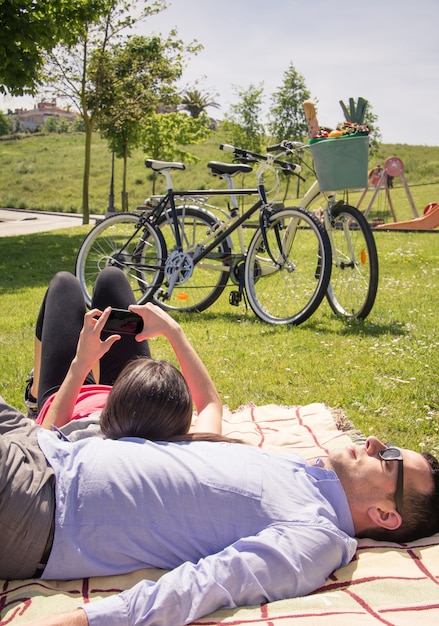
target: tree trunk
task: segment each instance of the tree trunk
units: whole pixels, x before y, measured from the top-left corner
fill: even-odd
[[[128,193],[126,188],[127,184],[127,166],[128,150],[128,146],[126,143],[124,147],[123,162],[123,170],[122,193],[122,211],[128,211]]]
[[[89,183],[90,177],[91,155],[92,132],[92,128],[88,120],[85,123],[85,153],[84,160],[83,183],[82,204],[83,224],[89,224]]]

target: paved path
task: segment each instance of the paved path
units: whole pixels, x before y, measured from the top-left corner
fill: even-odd
[[[82,215],[78,214],[72,214],[14,209],[0,209],[0,237],[49,231],[71,227],[82,225]],[[90,227],[94,224],[95,220],[98,216],[90,216]]]

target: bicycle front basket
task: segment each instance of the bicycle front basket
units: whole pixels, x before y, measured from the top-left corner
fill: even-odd
[[[342,137],[318,139],[309,144],[319,185],[322,191],[334,191],[343,189],[364,188],[368,185],[368,157],[369,137],[365,135],[347,136]]]

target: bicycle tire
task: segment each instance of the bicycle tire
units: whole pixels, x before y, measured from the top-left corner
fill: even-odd
[[[331,231],[331,237],[333,245],[333,264],[330,283],[326,295],[328,303],[335,314],[349,319],[364,319],[368,316],[374,305],[378,289],[379,265],[376,244],[371,228],[361,211],[351,205],[341,205],[333,208],[331,212],[333,225]]]
[[[167,311],[201,312],[210,307],[222,294],[227,284],[230,273],[230,256],[231,250],[227,240],[223,240],[204,258],[190,268],[187,273],[183,270],[169,295],[167,293],[166,270],[164,286],[154,294],[154,302]],[[176,207],[182,241],[183,253],[189,266],[196,251],[201,250],[209,235],[215,231],[221,223],[219,219],[209,212],[196,206]],[[157,227],[162,233],[168,252],[169,259],[176,244],[174,228],[169,211],[161,216],[157,223]],[[181,258],[177,252],[177,260]]]
[[[286,324],[299,325],[308,319],[316,310],[324,298],[329,283],[332,263],[330,242],[327,233],[318,219],[306,209],[294,207],[273,211],[266,232],[269,251],[267,249],[263,232],[260,228],[256,231],[250,243],[245,268],[245,286],[248,300],[253,311],[261,320],[273,324]],[[280,235],[281,251],[276,230]]]
[[[148,223],[144,224],[136,231],[136,227],[139,222],[139,215],[132,213],[120,213],[102,220],[90,231],[83,241],[78,251],[75,266],[75,275],[79,280],[83,291],[87,306],[91,305],[92,292],[97,276],[101,270],[110,265],[120,267],[127,276],[137,302],[141,304],[151,300],[154,292],[162,283],[164,274],[164,261],[167,256],[166,244],[160,231]]]

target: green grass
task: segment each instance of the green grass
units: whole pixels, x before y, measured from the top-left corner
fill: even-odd
[[[366,434],[375,434],[396,444],[420,450],[431,449],[439,454],[439,322],[438,299],[439,271],[439,233],[403,232],[376,232],[376,238],[380,262],[380,282],[376,304],[368,319],[364,322],[348,323],[333,316],[326,301],[306,323],[298,327],[272,326],[259,321],[245,306],[231,307],[228,302],[229,287],[217,303],[202,314],[176,315],[209,369],[225,403],[234,408],[245,402],[282,404],[321,402],[341,407],[352,422]],[[54,232],[0,239],[0,394],[11,403],[23,408],[22,397],[25,379],[32,364],[34,324],[45,289],[54,273],[62,269],[73,271],[76,252],[89,226]],[[152,353],[158,358],[173,358],[168,345],[160,338],[152,341]]]
[[[69,212],[81,212],[84,134],[72,134],[29,135],[19,139],[1,139],[0,144],[0,169],[2,173],[2,182],[0,190],[0,206],[16,208],[50,210]],[[403,160],[407,179],[417,210],[421,214],[426,205],[434,201],[439,202],[439,151],[434,147],[399,145],[381,145],[379,156],[370,159],[370,168],[383,163],[388,156],[397,156]],[[206,165],[209,160],[229,161],[231,156],[218,150],[219,144],[228,139],[218,131],[201,144],[187,149],[199,159],[198,163],[188,163],[185,172],[176,172],[173,177],[175,188],[186,189],[206,189],[218,187],[219,181],[211,175]],[[92,145],[92,164],[90,186],[90,209],[92,213],[105,213],[108,205],[111,170],[111,158],[105,141],[95,134]],[[145,198],[152,193],[152,184],[144,164],[145,155],[141,149],[134,151],[129,161],[127,186],[129,195],[130,209],[142,204]],[[396,178],[391,192],[398,220],[404,220],[413,217],[401,179]],[[384,192],[380,192],[371,215],[391,218]],[[116,159],[115,168],[115,205],[120,208],[122,166],[120,161]],[[244,181],[237,179],[236,184],[255,187],[255,177],[251,173]],[[313,175],[305,171],[306,182],[301,184],[300,193],[304,192],[313,181]],[[156,192],[162,192],[164,188],[164,179],[159,179]],[[359,194],[352,194],[352,204],[356,204]],[[361,207],[365,209],[370,198],[370,192]],[[295,192],[290,197],[293,204]]]

